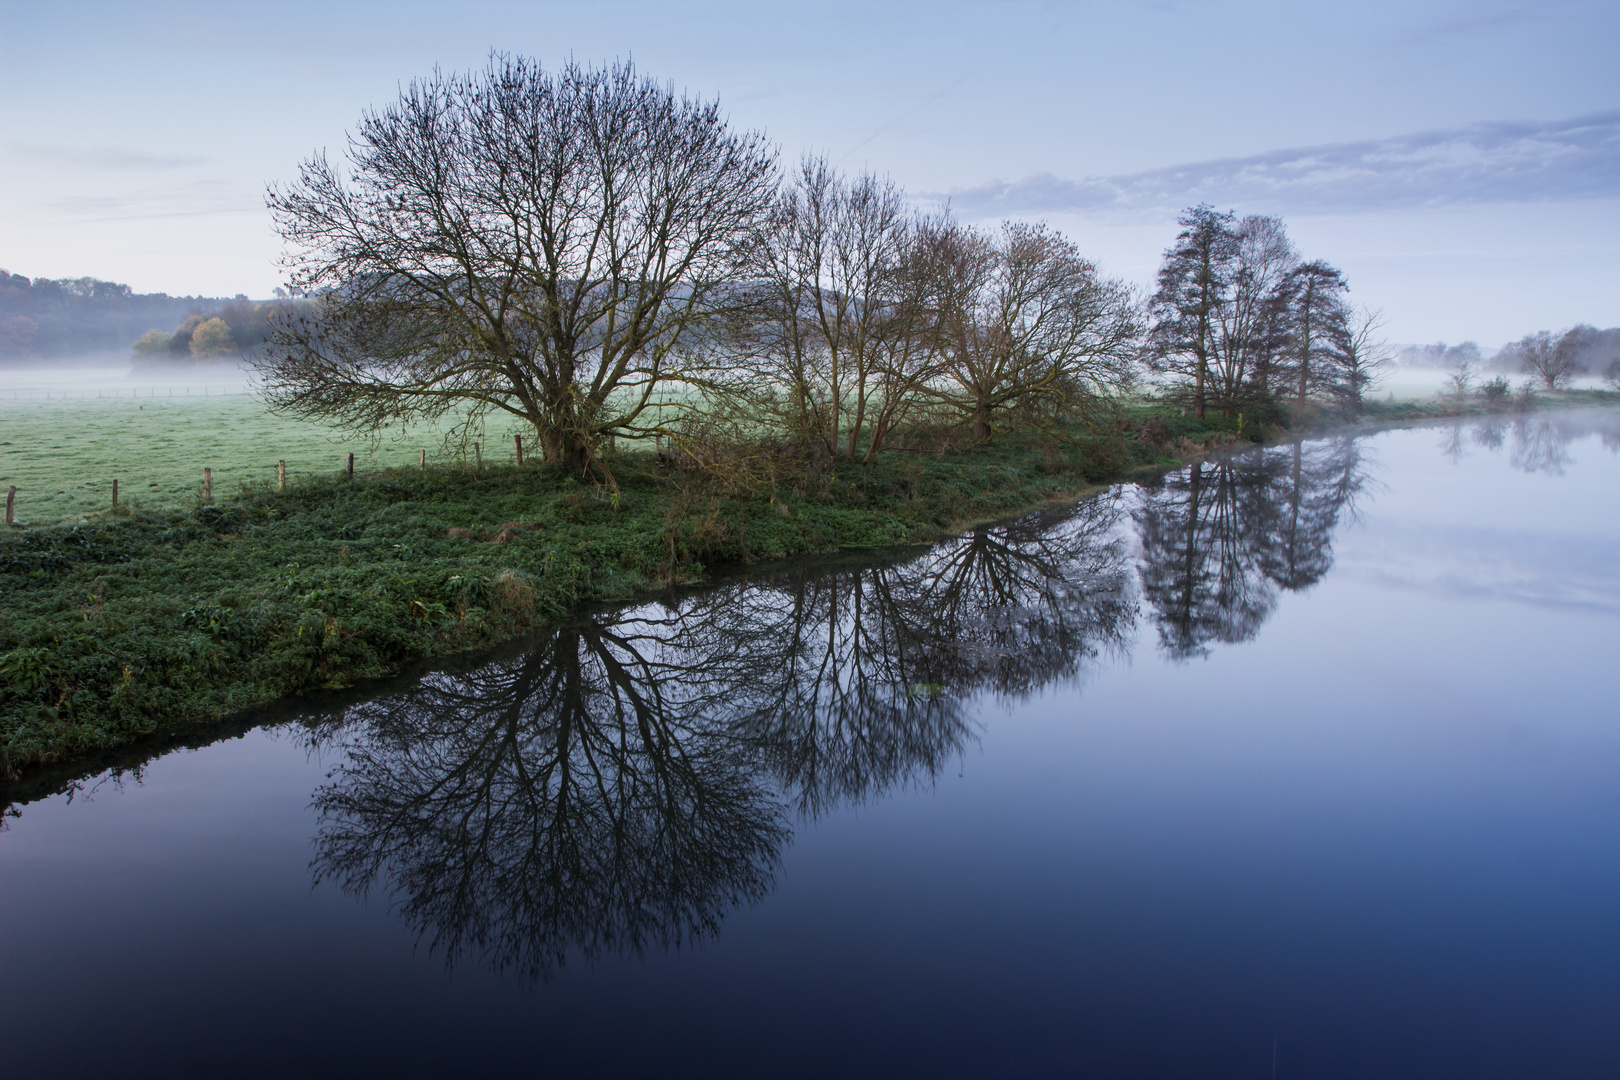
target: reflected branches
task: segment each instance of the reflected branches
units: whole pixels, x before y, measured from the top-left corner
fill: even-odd
[[[1115,498],[1093,500],[1063,518],[1031,518],[1011,525],[981,528],[908,563],[853,572],[808,574],[714,602],[750,612],[732,624],[746,627],[747,643],[738,649],[770,657],[769,675],[740,688],[737,727],[756,746],[800,812],[813,816],[824,809],[935,776],[945,759],[961,751],[971,734],[967,705],[979,692],[1018,697],[1075,672],[1104,649],[1120,649],[1135,618]]]
[[[908,785],[928,784],[974,737],[971,700],[978,691],[1018,695],[1070,674],[1103,649],[1120,647],[1133,617],[1114,500],[1101,500],[1062,520],[981,529],[909,563],[826,573],[798,573],[611,614],[578,616],[543,633],[520,654],[465,672],[429,675],[407,692],[352,708],[323,738],[339,744],[345,759],[314,799],[320,818],[314,873],[358,895],[384,887],[420,936],[452,962],[468,953],[542,979],[569,957],[682,946],[714,934],[727,910],[768,893],[796,814],[808,817]]]
[[[1467,444],[1492,452],[1507,448],[1510,466],[1522,472],[1561,475],[1575,461],[1570,449],[1574,443],[1596,435],[1602,446],[1612,452],[1620,449],[1620,416],[1610,410],[1587,410],[1548,415],[1521,415],[1510,418],[1491,418],[1476,422],[1451,424],[1445,428],[1440,445],[1442,452],[1456,463],[1468,454]]]
[[[1140,575],[1144,597],[1152,608],[1162,650],[1177,660],[1203,655],[1211,642],[1236,643],[1252,639],[1277,605],[1278,590],[1299,591],[1317,583],[1332,565],[1332,536],[1344,512],[1354,513],[1355,499],[1367,483],[1358,442],[1348,437],[1251,451],[1223,459],[1199,463],[1165,478],[1156,489],[1146,489],[1134,515],[1141,545]]]
[[[672,946],[713,933],[727,907],[766,894],[788,831],[777,803],[740,758],[737,742],[704,708],[715,681],[703,672],[673,668],[654,620],[577,619],[554,629],[525,654],[463,674],[430,676],[408,693],[353,709],[342,739],[347,760],[315,797],[321,819],[315,874],[362,894],[388,874],[403,916],[450,961],[469,949],[533,977],[557,967],[570,947],[586,955]]]
[[[1179,658],[1253,635],[1276,603],[1277,590],[1307,588],[1332,564],[1331,534],[1364,485],[1356,443],[1340,440],[1251,452],[1177,473],[1141,497],[1129,515],[1123,490],[1064,511],[974,530],[917,558],[861,567],[797,571],[618,612],[579,615],[540,634],[520,651],[472,670],[433,674],[401,693],[349,709],[316,737],[341,749],[344,761],[314,797],[320,820],[313,871],[358,896],[383,889],[422,939],[452,962],[467,956],[542,979],[571,958],[679,947],[713,936],[729,909],[769,894],[796,821],[906,788],[927,786],[975,740],[980,700],[1015,701],[1081,675],[1098,657],[1125,655],[1135,632],[1139,593],[1148,602],[1165,648]],[[1141,538],[1140,566],[1130,566],[1127,527],[1133,522]]]

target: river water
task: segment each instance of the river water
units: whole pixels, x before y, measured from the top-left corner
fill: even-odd
[[[1206,463],[1057,512],[978,531],[930,551],[772,573],[664,602],[583,615],[504,652],[300,713],[18,806],[0,836],[0,1023],[6,1075],[336,1075],[1068,1076],[1333,1077],[1614,1075],[1620,1064],[1620,412],[1588,411],[1304,441]]]

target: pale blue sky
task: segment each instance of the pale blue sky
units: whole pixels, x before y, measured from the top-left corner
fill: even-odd
[[[392,99],[400,83],[432,69],[481,66],[490,49],[595,62],[631,56],[644,71],[721,102],[737,125],[765,129],[789,159],[822,148],[848,167],[887,172],[917,196],[948,196],[965,218],[1043,217],[1073,236],[1107,270],[1145,284],[1173,233],[1176,209],[1195,201],[1283,215],[1303,250],[1343,267],[1359,300],[1384,310],[1395,341],[1475,338],[1488,345],[1579,320],[1620,325],[1620,3],[800,3],[513,3],[51,4],[0,1],[0,266],[33,276],[95,276],[128,282],[143,292],[267,295],[279,278],[262,189],[318,147],[339,148],[363,108]]]

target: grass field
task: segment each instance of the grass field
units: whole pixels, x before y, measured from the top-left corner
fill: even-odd
[[[374,443],[361,439],[344,439],[328,428],[274,415],[252,394],[131,398],[127,392],[121,397],[0,400],[0,489],[17,486],[16,516],[19,523],[51,524],[75,521],[110,508],[112,480],[120,481],[120,504],[139,511],[192,508],[201,490],[203,468],[211,469],[215,497],[234,495],[243,482],[275,481],[277,460],[285,460],[289,479],[336,473],[344,467],[347,453],[355,452],[357,472],[415,465],[424,449],[431,463],[446,463],[441,432],[419,425]],[[510,433],[492,431],[484,450],[487,463],[506,463],[513,455]]]
[[[77,522],[110,509],[112,480],[119,480],[121,506],[135,511],[192,510],[198,505],[204,467],[211,469],[214,497],[232,497],[243,484],[275,481],[277,460],[286,462],[288,480],[338,474],[351,451],[361,474],[416,465],[424,449],[431,465],[451,464],[440,430],[423,424],[395,431],[377,441],[345,437],[331,428],[271,414],[257,396],[244,392],[166,396],[161,389],[124,390],[119,397],[71,396],[6,398],[0,395],[0,489],[17,486],[16,519],[19,524],[47,525]],[[1468,410],[1442,398],[1417,401],[1369,401],[1367,419],[1403,420],[1484,409],[1479,402]],[[482,441],[485,463],[499,466],[513,461],[511,429],[490,429]],[[1589,392],[1561,396],[1553,404],[1613,396]]]

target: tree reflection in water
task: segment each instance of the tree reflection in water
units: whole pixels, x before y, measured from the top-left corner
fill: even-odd
[[[574,951],[584,956],[678,945],[714,934],[726,909],[768,893],[795,812],[812,817],[830,807],[931,778],[973,738],[968,699],[980,690],[1016,695],[1077,670],[1084,659],[1121,642],[1132,617],[1114,500],[1097,500],[1066,519],[983,529],[908,563],[857,570],[793,574],[699,594],[672,608],[657,605],[572,619],[543,633],[525,652],[469,672],[430,675],[407,692],[352,708],[324,737],[340,744],[345,760],[315,797],[320,819],[315,874],[360,895],[386,882],[406,920],[450,961],[470,953],[542,978]]]
[[[795,820],[910,785],[926,785],[974,739],[978,699],[1018,699],[1080,673],[1097,656],[1125,653],[1135,631],[1137,576],[1166,648],[1178,657],[1251,636],[1275,604],[1276,589],[1304,589],[1327,572],[1333,528],[1364,482],[1353,440],[1255,451],[1178,473],[1143,495],[1129,519],[1122,490],[1067,511],[976,530],[917,559],[859,568],[799,571],[618,612],[577,616],[540,634],[521,652],[470,671],[433,674],[408,691],[351,708],[317,737],[340,747],[344,760],[315,798],[320,817],[314,873],[356,894],[385,888],[419,935],[451,962],[468,955],[542,979],[569,957],[676,947],[713,935],[728,909],[768,894]],[[1132,518],[1141,537],[1141,565],[1133,575],[1123,525]]]
[[[1140,574],[1143,595],[1153,610],[1162,649],[1175,659],[1204,655],[1211,642],[1234,643],[1252,639],[1276,606],[1279,589],[1298,591],[1317,583],[1332,565],[1332,531],[1367,483],[1358,441],[1349,437],[1251,451],[1199,464],[1165,478],[1156,488],[1146,488],[1134,515],[1141,546]]]
[[[970,738],[969,703],[980,691],[1015,697],[1073,673],[1103,649],[1120,648],[1135,616],[1119,533],[1120,501],[1112,497],[1090,501],[1067,515],[1029,518],[1011,525],[981,528],[910,562],[865,570],[806,574],[706,601],[736,612],[726,624],[742,629],[735,648],[766,658],[760,677],[738,687],[735,730],[757,748],[773,777],[801,813],[809,815],[934,775]]]
[[[728,905],[765,895],[788,832],[778,804],[763,786],[722,719],[707,707],[723,688],[724,670],[682,665],[664,644],[671,620],[643,616],[574,619],[549,631],[526,653],[470,672],[429,676],[408,693],[368,703],[349,712],[341,737],[347,760],[315,797],[321,820],[315,872],[361,894],[387,874],[404,917],[451,961],[468,950],[537,977],[559,964],[569,946],[584,953],[674,945],[713,932]]]
[[[1510,466],[1523,472],[1561,475],[1574,460],[1569,448],[1577,441],[1597,434],[1601,445],[1612,452],[1620,451],[1620,421],[1613,410],[1583,410],[1545,415],[1521,415],[1510,417],[1495,417],[1466,423],[1458,422],[1447,427],[1441,443],[1442,451],[1457,462],[1467,455],[1465,437],[1477,447],[1494,452],[1508,446]]]

